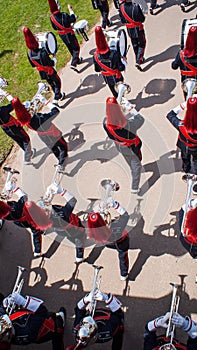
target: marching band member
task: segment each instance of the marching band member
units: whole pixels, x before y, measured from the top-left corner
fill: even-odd
[[[52,123],[52,119],[53,119],[59,114],[59,110],[56,105],[52,103],[43,96],[38,94],[38,97],[43,104],[49,108],[50,112],[46,113],[41,113],[35,112],[31,110],[31,105],[30,101],[25,104],[27,108],[22,104],[18,98],[14,98],[12,101],[12,105],[13,105],[18,119],[22,125],[27,125],[31,129],[37,132],[39,137],[53,153],[58,160],[59,170],[64,171],[67,162],[68,156],[68,151],[67,144],[65,140],[62,135],[62,132]]]
[[[185,79],[192,78],[196,78],[197,74],[197,26],[191,26],[188,33],[185,45],[183,49],[184,50],[179,50],[174,61],[173,61],[171,65],[172,69],[176,70],[176,69],[180,68],[181,76],[181,81],[182,83]],[[186,100],[186,94],[184,91],[184,96]]]
[[[182,165],[182,169],[185,173],[189,173],[191,169],[191,161],[193,157],[194,174],[197,174],[197,116],[197,97],[190,97],[185,103],[181,104],[172,110],[167,114],[167,118],[170,122],[179,132],[178,140],[177,142],[177,146],[181,151]],[[183,120],[179,119],[177,116],[180,111],[184,109],[186,105],[186,111]],[[194,186],[193,190],[197,195],[197,187]]]
[[[152,10],[157,9],[158,5],[157,4],[157,0],[151,0],[150,13],[152,16],[154,13],[154,11]]]
[[[132,0],[126,0],[122,2],[121,1],[119,10],[120,18],[123,24],[126,24],[128,34],[131,40],[131,41],[135,55],[136,62],[135,67],[141,71],[143,71],[141,65],[144,61],[144,53],[146,45],[146,41],[144,28],[142,23],[145,21],[145,17],[139,4],[132,2]]]
[[[53,102],[57,104],[59,99],[60,100],[64,100],[65,98],[65,93],[61,93],[61,81],[54,67],[57,61],[55,56],[51,59],[47,51],[43,46],[43,48],[39,48],[39,44],[36,38],[33,34],[29,28],[24,28],[23,32],[24,34],[26,45],[29,50],[28,53],[28,57],[30,64],[38,70],[40,75],[41,79],[46,79],[48,83],[51,87],[54,93],[54,100]]]
[[[0,125],[3,131],[10,137],[23,149],[24,153],[24,164],[31,164],[31,159],[35,156],[36,150],[31,148],[31,144],[29,136],[24,129],[20,124],[17,119],[13,117],[10,113],[14,110],[14,108],[11,102],[13,98],[11,95],[2,89],[0,89],[0,94],[4,96],[8,99],[9,103],[8,105],[4,106],[0,106]]]
[[[33,343],[38,344],[50,341],[52,341],[52,350],[64,350],[64,342],[63,338],[64,334],[64,327],[66,319],[66,310],[62,306],[58,312],[49,312],[44,304],[43,300],[39,299],[36,297],[28,296],[24,297],[18,293],[15,292],[3,299],[1,310],[0,323],[0,349],[7,350],[11,349],[11,344],[25,346]],[[6,313],[6,308],[12,303],[16,304],[16,310],[13,311],[9,317]]]
[[[185,8],[189,6],[190,4],[191,6],[191,2],[188,0],[182,0],[181,4],[180,5],[181,10],[184,12],[185,12]]]
[[[129,215],[125,208],[124,208],[117,202],[112,199],[112,202],[108,204],[115,209],[120,216],[116,219],[112,220],[108,228],[105,220],[99,212],[94,212],[89,214],[88,219],[88,235],[90,239],[94,239],[98,243],[102,242],[109,248],[117,250],[119,259],[119,264],[120,270],[121,280],[124,281],[128,278],[129,260],[128,254],[129,246],[129,237],[128,233],[125,228],[129,219]]]
[[[32,234],[34,250],[34,257],[38,257],[41,256],[41,251],[42,241],[41,236],[44,230],[51,227],[52,223],[48,218],[43,210],[41,209],[32,201],[29,202],[28,199],[27,194],[12,181],[11,180],[6,183],[5,187],[4,187],[6,191],[12,191],[18,196],[18,201],[9,201],[5,202],[0,200],[0,218],[6,220],[4,221],[9,221],[13,222],[18,226],[26,228],[30,228]]]
[[[120,72],[125,70],[126,63],[123,59],[121,60],[120,54],[115,50],[111,50],[108,45],[106,41],[105,36],[101,27],[97,26],[95,29],[96,51],[95,50],[93,61],[94,59],[94,67],[96,72],[101,72],[106,83],[109,87],[114,97],[118,97],[118,94],[115,88],[116,83],[120,81],[123,82],[124,78]]]
[[[84,251],[85,231],[84,227],[81,222],[81,221],[77,215],[73,213],[74,208],[77,202],[75,196],[67,190],[63,189],[62,187],[57,185],[54,183],[47,187],[46,193],[43,200],[47,203],[51,195],[59,194],[66,200],[66,204],[64,206],[56,204],[52,204],[50,207],[46,207],[47,211],[49,210],[49,215],[51,222],[52,220],[52,225],[55,229],[60,230],[64,229],[64,233],[68,239],[74,243],[76,247],[76,262],[79,263],[83,261]],[[43,203],[40,204],[43,205]]]
[[[137,135],[137,129],[144,123],[144,118],[133,108],[131,109],[128,120],[125,116],[122,111],[115,98],[109,97],[106,101],[106,116],[103,122],[104,129],[107,133],[108,137],[114,141],[117,148],[119,152],[123,155],[129,166],[131,170],[132,178],[132,182],[131,193],[138,193],[141,174],[141,158],[142,160],[141,149],[142,143],[140,139]]]
[[[109,310],[96,308],[93,317],[89,315],[88,311],[86,309],[91,301],[92,300],[92,296],[91,292],[85,295],[77,304],[75,308],[75,319],[73,327],[73,333],[75,334],[77,345],[68,347],[67,346],[66,350],[77,349],[81,349],[85,347],[89,347],[92,343],[104,343],[112,340],[111,350],[121,350],[122,348],[124,328],[124,314],[121,308],[121,303],[116,297],[111,294],[107,294],[103,293],[98,289],[94,297],[98,301],[103,301],[106,305]]]
[[[168,313],[148,322],[145,327],[144,340],[144,350],[165,350],[173,348],[169,343],[169,339],[164,336],[157,337],[156,332],[158,328],[168,328],[168,323],[170,312],[166,312]],[[174,339],[173,344],[177,350],[195,350],[197,345],[197,325],[189,316],[183,317],[175,311],[172,316],[172,324],[183,329],[187,333],[189,337],[188,336],[187,346],[179,342]],[[166,348],[164,347],[166,343]]]
[[[191,199],[188,205],[188,209],[184,203],[179,213],[180,238],[181,243],[184,247],[194,259],[197,257],[197,219],[196,221],[197,215],[197,199]]]
[[[111,21],[109,19],[109,9],[108,0],[100,0],[97,5],[102,17],[102,28],[105,29],[106,29],[106,26],[111,27],[113,25]]]
[[[60,12],[60,8],[57,4],[55,0],[48,0],[50,8],[50,10],[52,14],[50,18],[53,29],[58,31],[58,33],[62,41],[64,42],[68,49],[72,57],[70,68],[76,70],[77,64],[80,64],[82,61],[82,57],[79,57],[80,49],[80,47],[77,39],[72,28],[71,24],[75,23],[77,17],[74,13],[72,6],[69,3],[68,6],[69,14],[68,14],[64,12]]]

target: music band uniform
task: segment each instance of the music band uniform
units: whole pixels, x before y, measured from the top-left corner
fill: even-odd
[[[16,308],[9,317],[11,324],[12,328],[10,327],[7,331],[11,333],[10,336],[10,340],[11,344],[25,346],[29,344],[39,344],[50,341],[52,342],[52,350],[64,350],[64,342],[63,338],[64,332],[64,326],[66,315],[66,311],[62,306],[58,312],[49,312],[45,305],[43,305],[43,300],[30,296],[24,297],[17,292],[16,291],[3,300],[3,304],[0,311],[1,316],[4,317],[6,309],[10,302],[14,302],[16,304]],[[10,350],[10,347],[5,348]]]
[[[33,152],[31,148],[31,144],[29,136],[16,118],[15,118],[10,114],[14,109],[14,108],[11,102],[13,98],[10,94],[6,93],[4,90],[0,89],[1,93],[1,95],[3,95],[8,99],[10,103],[8,105],[4,106],[0,106],[0,125],[3,131],[16,142],[19,146],[19,147],[23,149],[24,153],[24,162],[27,163],[31,162],[31,158],[33,154]]]
[[[102,28],[105,29],[106,29],[106,26],[110,27],[112,24],[112,23],[109,19],[109,7],[108,0],[96,0],[98,10],[100,11],[102,18]]]
[[[54,67],[55,67],[56,62],[56,58],[51,59],[47,51],[44,47],[40,48],[37,40],[29,28],[24,28],[23,32],[24,34],[26,45],[29,48],[27,56],[32,67],[35,67],[38,71],[42,80],[46,80],[51,87],[54,93],[54,102],[58,103],[57,102],[57,101],[65,98],[65,94],[61,92],[61,81]]]
[[[130,0],[126,0],[120,4],[119,12],[120,18],[122,23],[126,25],[127,30],[129,37],[130,37],[133,48],[135,54],[136,66],[139,70],[142,70],[141,65],[144,61],[144,54],[146,45],[146,41],[144,28],[143,23],[145,21],[145,17],[140,6],[140,5],[135,3]]]
[[[92,317],[95,324],[96,332],[94,333],[94,337],[93,341],[96,343],[102,344],[111,340],[112,340],[111,350],[121,350],[122,348],[124,329],[124,314],[121,308],[121,304],[119,300],[111,294],[106,294],[98,291],[95,297],[100,301],[104,301],[106,305],[109,310],[100,308],[96,308],[93,316]],[[75,308],[75,318],[73,326],[73,332],[76,336],[76,340],[80,340],[79,334],[82,321],[90,314],[87,309],[91,298],[91,292],[82,298],[77,304]],[[78,345],[78,349],[85,347]]]
[[[74,68],[82,61],[82,58],[79,58],[80,48],[79,44],[71,25],[75,23],[76,21],[76,17],[73,10],[71,5],[68,5],[69,12],[70,14],[65,13],[67,12],[60,12],[60,8],[59,10],[55,0],[48,0],[49,2],[50,9],[52,14],[50,18],[50,19],[53,29],[57,31],[62,41],[64,42],[68,49],[72,57],[71,63],[69,67]]]
[[[96,72],[101,72],[102,75],[106,83],[109,87],[114,97],[118,97],[118,93],[115,88],[116,83],[124,80],[123,75],[120,73],[125,70],[125,64],[121,61],[121,57],[118,51],[116,50],[111,50],[108,45],[101,27],[97,26],[95,29],[95,34],[96,44],[97,48],[93,58],[94,64],[94,68]]]

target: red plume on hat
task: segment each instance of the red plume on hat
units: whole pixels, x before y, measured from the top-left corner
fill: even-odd
[[[191,26],[188,33],[184,50],[184,55],[189,58],[197,56],[197,26]]]
[[[12,105],[15,110],[17,118],[22,126],[26,125],[30,122],[31,118],[31,116],[30,114],[25,107],[21,102],[19,99],[20,98],[15,97],[12,101]]]
[[[24,35],[25,39],[26,45],[28,48],[28,49],[33,50],[37,50],[39,48],[39,44],[36,38],[33,34],[29,28],[25,27],[23,30]]]
[[[107,126],[111,127],[114,129],[120,129],[124,127],[127,123],[127,120],[124,115],[119,104],[117,102],[115,97],[108,97],[106,101],[106,112]]]
[[[50,10],[52,14],[56,12],[59,12],[57,4],[58,3],[54,0],[48,0],[49,5],[50,9]]]
[[[110,237],[112,233],[109,227],[107,227],[105,222],[101,215],[98,213],[90,213],[88,217],[88,234],[90,239],[94,239],[97,242],[107,242],[108,238]]]
[[[11,207],[6,203],[0,200],[0,218],[2,219],[6,217],[10,212],[11,211]]]
[[[40,208],[35,202],[31,201],[29,202],[25,202],[25,204],[23,208],[26,219],[28,223],[37,229],[42,230],[46,230],[53,225],[51,220],[46,214],[44,210],[45,209]]]
[[[188,132],[193,133],[197,133],[197,98],[195,97],[190,97],[187,102],[187,106],[185,115],[184,120],[184,125],[186,128]]]
[[[197,207],[193,209],[190,209],[186,214],[184,222],[184,232],[188,241],[194,244],[197,244]]]
[[[105,36],[101,27],[100,26],[96,26],[95,31],[95,38],[97,50],[96,51],[97,54],[105,54],[109,51],[110,51],[108,44],[107,44]]]

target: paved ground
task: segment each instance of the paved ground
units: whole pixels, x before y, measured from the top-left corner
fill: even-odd
[[[4,294],[10,293],[16,277],[17,265],[25,266],[27,270],[25,276],[24,294],[36,295],[44,299],[49,309],[56,309],[61,305],[65,305],[68,312],[65,341],[66,346],[72,343],[71,329],[73,320],[73,311],[75,304],[93,286],[93,270],[92,263],[103,265],[101,287],[102,291],[115,293],[121,300],[125,310],[125,327],[124,350],[132,348],[142,350],[144,325],[148,320],[168,311],[171,303],[171,282],[182,285],[180,312],[191,315],[197,320],[196,286],[195,282],[196,264],[179,243],[178,212],[186,197],[186,184],[181,181],[181,162],[176,147],[177,134],[165,117],[168,111],[182,101],[179,72],[171,70],[170,65],[180,45],[182,19],[196,17],[196,7],[194,3],[190,12],[186,13],[181,12],[177,1],[161,2],[156,16],[148,15],[145,25],[147,41],[146,60],[143,74],[134,68],[134,55],[131,47],[128,54],[128,67],[125,80],[133,89],[128,97],[144,117],[146,122],[138,132],[143,141],[143,170],[141,184],[142,191],[140,196],[130,194],[131,181],[129,169],[113,145],[106,139],[106,135],[102,128],[102,122],[105,111],[105,100],[110,94],[101,77],[95,74],[92,64],[92,53],[95,46],[93,34],[88,42],[83,45],[81,54],[84,58],[80,74],[75,73],[66,66],[60,73],[67,98],[55,123],[63,132],[69,143],[69,163],[66,169],[67,173],[62,180],[62,185],[74,193],[78,200],[76,212],[85,211],[98,199],[103,198],[104,194],[99,182],[106,177],[120,182],[120,190],[114,197],[127,208],[130,214],[129,226],[130,242],[129,256],[130,260],[129,278],[127,282],[120,282],[117,253],[106,248],[102,250],[90,246],[85,249],[86,262],[77,267],[75,263],[75,251],[73,246],[64,238],[53,232],[43,237],[43,246],[44,258],[32,259],[31,236],[26,232],[7,222],[0,234],[1,289]],[[32,144],[39,150],[32,166],[22,167],[22,153],[15,149],[10,156],[7,163],[20,170],[19,182],[34,200],[38,200],[50,182],[53,174],[54,156],[48,152],[36,135],[31,133]],[[111,10],[111,17],[115,23],[114,30],[121,26],[114,6]],[[27,350],[40,349],[50,349],[51,345],[46,344],[38,346],[27,346]],[[101,349],[100,345],[93,345],[93,349]],[[184,339],[183,334],[179,332],[178,336]],[[109,350],[109,344],[102,347]]]

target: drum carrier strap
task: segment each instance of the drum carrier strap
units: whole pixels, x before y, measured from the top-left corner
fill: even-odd
[[[47,72],[48,75],[52,75],[54,72],[54,71],[53,67],[49,66],[43,66],[36,61],[32,59],[31,60],[34,64],[36,67],[38,71],[43,71]]]
[[[58,34],[61,35],[67,34],[69,33],[74,34],[74,32],[71,26],[68,28],[67,28],[63,26],[55,19],[54,15],[50,15],[52,16],[50,17],[52,22],[56,25],[59,30],[58,29]]]
[[[105,70],[100,73],[104,76],[110,76],[115,75],[117,79],[120,79],[121,78],[121,74],[119,70],[117,69],[114,70],[104,64],[100,61],[96,52],[94,53],[94,57],[98,65],[103,69]]]
[[[123,15],[128,22],[127,24],[126,22],[126,27],[128,28],[132,28],[139,27],[140,30],[143,30],[143,24],[140,22],[135,21],[131,18],[130,18],[126,12],[124,7],[124,3],[123,2],[120,6],[120,9]]]
[[[182,49],[180,52],[180,56],[181,60],[185,66],[189,69],[189,71],[181,70],[180,70],[182,75],[191,76],[197,75],[197,68],[196,68],[192,65],[185,61],[184,57],[184,53]]]
[[[116,134],[112,127],[113,126],[107,126],[107,128],[109,131],[117,140],[114,140],[115,143],[120,145],[123,146],[128,147],[134,145],[135,145],[136,148],[138,146],[140,142],[140,138],[136,135],[135,136],[133,139],[126,139]]]
[[[3,124],[0,124],[1,127],[6,127],[15,126],[13,125],[17,126],[21,125],[19,121],[15,118],[12,116],[10,116],[10,118],[8,122]]]
[[[181,132],[186,139],[187,141],[186,141],[182,139],[180,133],[178,137],[180,140],[181,141],[188,147],[197,147],[197,140],[192,138],[189,134],[185,126],[183,124],[179,126],[179,128]],[[192,143],[189,143],[190,141]],[[187,142],[188,140],[189,142]]]

